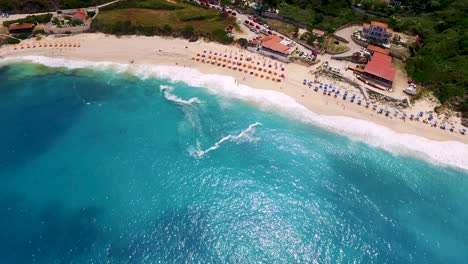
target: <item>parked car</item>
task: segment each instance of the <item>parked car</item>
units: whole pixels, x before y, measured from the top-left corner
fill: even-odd
[[[299,56],[302,56],[304,53],[302,50],[299,54]]]

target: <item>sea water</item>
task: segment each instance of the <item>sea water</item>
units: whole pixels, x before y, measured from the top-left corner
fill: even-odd
[[[468,256],[468,199],[467,146],[460,143],[437,143],[407,135],[400,135],[362,121],[337,117],[324,117],[307,112],[288,98],[269,92],[259,93],[247,87],[226,84],[229,80],[194,74],[190,69],[163,67],[109,65],[48,61],[49,65],[22,63],[2,63],[0,71],[0,263],[343,263],[466,263]],[[389,136],[385,144],[375,135]],[[356,126],[365,127],[367,132],[360,134]]]

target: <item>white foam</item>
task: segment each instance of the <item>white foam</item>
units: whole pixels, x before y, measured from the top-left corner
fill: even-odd
[[[164,85],[160,85],[160,90],[164,95],[167,100],[180,104],[187,105],[192,105],[193,103],[197,103],[201,104],[202,102],[199,98],[195,97],[191,98],[187,100],[182,99],[179,97],[170,92],[173,90],[173,87]]]
[[[196,154],[199,157],[201,157],[209,152],[213,151],[217,149],[221,146],[221,144],[227,141],[232,141],[237,142],[244,138],[251,139],[253,138],[249,136],[255,132],[255,127],[263,124],[257,122],[250,125],[244,130],[238,134],[236,135],[228,135],[223,137],[217,142],[212,146],[205,150],[201,150],[199,142],[197,142],[197,150],[196,148],[194,153],[193,149],[188,151],[192,154]]]
[[[0,64],[15,61],[28,61],[54,67],[62,67],[74,69],[79,68],[93,68],[132,73],[142,78],[155,77],[184,82],[192,86],[205,88],[212,93],[238,99],[258,105],[261,109],[266,110],[280,112],[301,121],[339,133],[355,140],[365,142],[372,146],[381,148],[395,154],[422,159],[441,165],[452,166],[468,170],[468,145],[454,141],[438,142],[414,135],[397,133],[387,128],[368,121],[339,116],[322,116],[314,113],[298,103],[292,98],[282,93],[274,91],[254,89],[244,85],[238,85],[232,77],[212,74],[203,74],[195,69],[173,66],[133,65],[104,62],[76,61],[38,56],[27,56],[18,58],[8,58],[0,60]]]

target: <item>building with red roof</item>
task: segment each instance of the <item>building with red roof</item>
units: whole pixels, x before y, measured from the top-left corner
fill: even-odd
[[[35,26],[35,24],[31,23],[14,23],[16,24],[11,24],[9,27],[9,33],[13,34],[20,33],[32,33],[33,30]]]
[[[76,13],[73,15],[72,20],[82,22],[80,23],[85,24],[87,20],[87,14],[85,10],[81,9],[76,9]]]
[[[389,55],[390,51],[389,49],[383,48],[373,45],[369,44],[367,47],[367,50],[372,54],[374,54],[376,52],[386,55]]]
[[[376,21],[372,21],[370,24],[365,23],[363,26],[362,33],[362,37],[365,38],[368,42],[372,42],[382,44],[389,44],[393,33],[393,29],[389,28],[388,24]]]
[[[271,57],[277,59],[281,61],[289,61],[289,59],[290,47],[282,43],[282,39],[279,36],[275,35],[270,35],[261,39],[259,53],[263,55]]]
[[[371,59],[366,65],[362,74],[376,81],[380,84],[382,84],[388,87],[392,86],[395,77],[396,71],[392,66],[392,57],[378,52],[374,52],[374,54]]]

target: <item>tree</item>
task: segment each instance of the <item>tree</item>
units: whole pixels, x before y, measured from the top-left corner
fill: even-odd
[[[299,28],[300,27],[296,26],[294,28],[293,38],[296,38],[297,39],[299,35]]]
[[[243,47],[247,46],[248,42],[248,40],[244,38],[239,38],[237,41],[238,44],[242,47]]]

